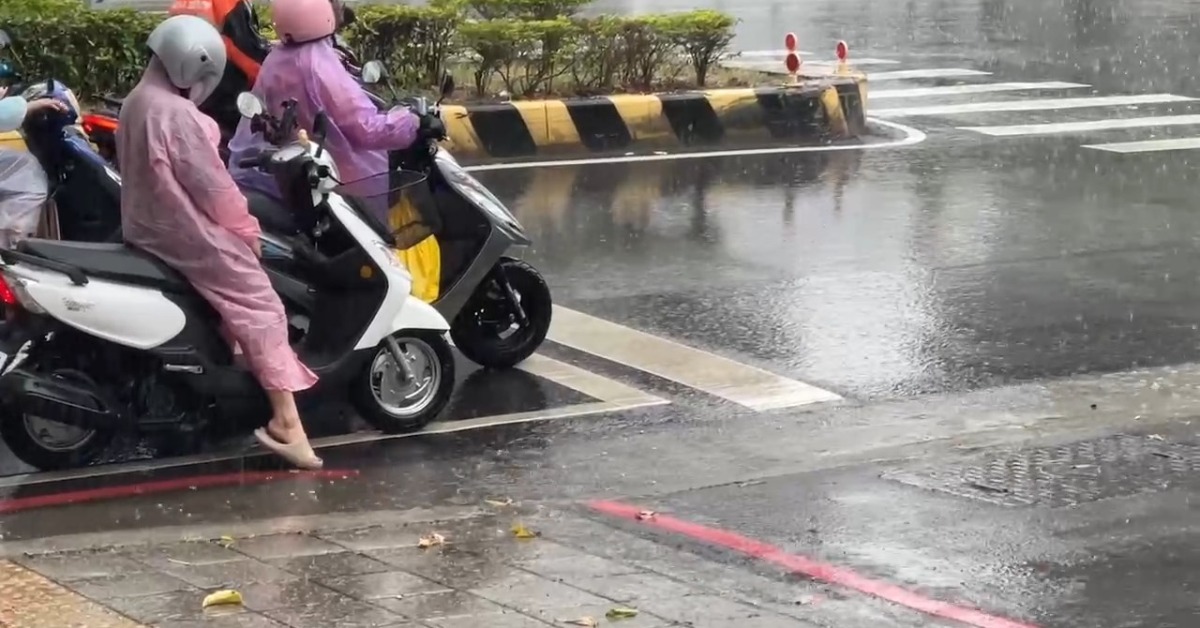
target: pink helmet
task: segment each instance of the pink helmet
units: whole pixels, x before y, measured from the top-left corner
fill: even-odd
[[[334,3],[329,0],[274,0],[271,5],[275,30],[282,42],[289,44],[297,44],[316,40],[331,36],[337,29]]]

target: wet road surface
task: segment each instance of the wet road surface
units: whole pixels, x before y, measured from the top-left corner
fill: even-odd
[[[274,462],[235,453],[164,471],[62,480],[11,476],[0,487],[12,505],[0,521],[6,545],[83,532],[149,534],[172,524],[237,528],[261,518],[477,505],[487,497],[506,496],[579,522],[575,540],[594,554],[630,561],[649,547],[611,530],[663,547],[664,562],[692,552],[748,588],[807,587],[811,579],[730,551],[585,511],[583,501],[607,497],[755,539],[793,555],[838,565],[920,595],[1043,626],[1196,626],[1197,540],[1190,506],[1200,465],[1200,371],[1196,371],[1199,301],[1195,153],[1186,149],[1200,122],[1196,88],[1195,3],[1067,2],[986,2],[717,3],[743,17],[739,46],[778,40],[791,27],[815,61],[841,37],[873,77],[868,112],[927,134],[923,142],[899,148],[596,164],[480,172],[478,176],[514,209],[537,243],[527,258],[545,272],[564,314],[539,362],[513,373],[469,372],[444,423],[482,429],[325,449],[330,477],[262,479]],[[934,620],[886,605],[887,616],[834,612],[826,625],[937,625]],[[109,501],[45,509],[66,490],[87,502],[103,489],[184,477],[174,488],[112,493]],[[195,479],[242,473],[243,486]],[[635,10],[669,10],[669,5],[609,4]],[[331,420],[330,436],[350,427]]]

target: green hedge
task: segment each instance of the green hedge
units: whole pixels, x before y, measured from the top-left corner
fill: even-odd
[[[736,19],[711,10],[632,17],[580,17],[590,0],[432,0],[429,6],[369,5],[357,7],[359,20],[344,33],[363,60],[381,59],[401,87],[424,89],[435,84],[446,69],[467,80],[478,97],[486,97],[502,90],[517,98],[542,95],[639,91],[682,84],[705,86],[717,61],[728,53]],[[145,63],[144,41],[162,15],[124,10],[88,11],[79,0],[0,0],[0,22],[14,40],[13,50],[7,51],[27,78],[55,76],[85,96],[128,91],[137,80]],[[269,24],[269,15],[262,9],[264,23]]]

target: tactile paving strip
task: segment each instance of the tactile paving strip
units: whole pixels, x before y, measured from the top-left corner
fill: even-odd
[[[973,461],[945,467],[904,470],[884,474],[884,478],[919,487],[1006,506],[1025,506],[1068,507],[1104,499],[1156,492],[1173,488],[1200,485],[1200,445],[1188,442],[1170,442],[1159,437],[1122,434],[1055,446],[1023,449],[988,455]]]
[[[102,606],[54,582],[35,572],[8,561],[0,561],[0,626],[7,628],[144,628],[144,626]]]

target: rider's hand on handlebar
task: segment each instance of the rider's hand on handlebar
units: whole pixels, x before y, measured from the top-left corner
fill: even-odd
[[[40,98],[28,102],[27,114],[41,112],[52,112],[64,113],[68,110],[67,105],[53,98]]]
[[[420,117],[420,123],[419,132],[422,137],[440,140],[447,136],[446,128],[443,120],[437,115],[429,114]]]

